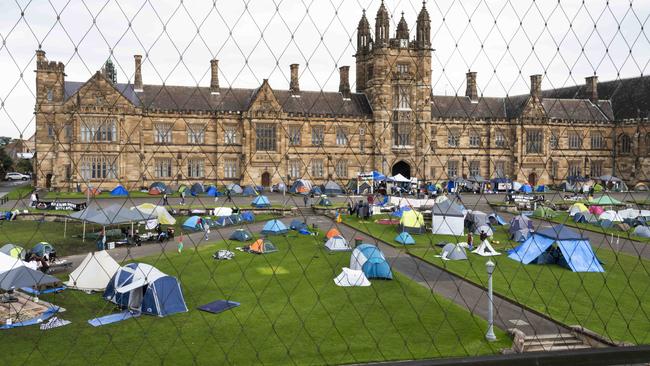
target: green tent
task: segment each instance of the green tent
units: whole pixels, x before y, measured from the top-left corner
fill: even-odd
[[[594,192],[598,193],[602,192],[604,187],[601,184],[597,183],[593,186]]]
[[[187,190],[189,188],[185,185],[184,184],[180,185],[180,186],[178,190],[179,193],[181,193]]]
[[[605,196],[600,196],[600,197],[589,200],[589,203],[593,205],[599,205],[603,206],[610,205],[622,205],[623,203],[609,196],[603,195]]]
[[[545,218],[550,218],[555,217],[556,214],[555,211],[548,207],[545,207],[541,206],[536,209],[535,209],[533,214],[538,217]]]

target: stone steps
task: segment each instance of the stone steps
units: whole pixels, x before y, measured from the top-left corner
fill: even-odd
[[[546,334],[526,336],[524,339],[524,352],[555,351],[591,348],[590,346],[583,343],[584,342],[572,334],[568,333],[561,333],[557,334]]]

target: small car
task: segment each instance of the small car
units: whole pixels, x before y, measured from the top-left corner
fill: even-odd
[[[32,178],[28,175],[16,172],[10,172],[5,175],[5,180],[10,181],[8,180],[16,181],[20,180],[25,181],[30,179]]]

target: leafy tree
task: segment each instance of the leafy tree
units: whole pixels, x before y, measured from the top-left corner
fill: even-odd
[[[33,172],[33,169],[32,160],[28,159],[19,159],[15,166],[16,170],[22,173],[28,174]]]
[[[11,170],[13,166],[13,161],[9,155],[5,152],[4,148],[0,148],[0,173],[4,173],[3,174]]]

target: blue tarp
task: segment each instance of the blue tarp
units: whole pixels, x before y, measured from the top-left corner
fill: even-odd
[[[411,245],[415,244],[415,241],[411,235],[407,232],[402,232],[396,236],[394,240],[399,243],[405,245]]]
[[[11,324],[11,325],[4,324],[0,325],[0,329],[9,329],[19,327],[34,325],[42,323],[46,320],[50,318],[58,313],[60,309],[57,305],[49,308],[43,313],[41,315],[34,318]]]
[[[246,211],[241,214],[241,219],[244,221],[249,222],[253,222],[255,221],[255,217],[252,211]]]
[[[200,310],[216,314],[230,309],[236,307],[240,306],[241,303],[227,300],[218,300],[198,307],[197,309]]]
[[[261,233],[267,235],[279,235],[287,233],[288,231],[287,227],[279,220],[274,219],[266,222],[263,229],[262,229]]]
[[[128,195],[128,191],[121,185],[119,185],[115,187],[110,193],[111,196],[126,196]]]
[[[261,208],[270,207],[271,205],[269,200],[266,196],[262,195],[258,195],[252,202],[251,205],[254,207]]]
[[[311,235],[311,232],[305,227],[300,229],[299,228],[298,233],[299,233],[303,235]]]
[[[201,225],[201,218],[198,216],[191,216],[184,222],[182,226],[184,229],[193,230],[201,230],[203,229]]]
[[[546,192],[547,190],[545,185],[538,185],[536,188],[536,192]]]

